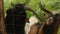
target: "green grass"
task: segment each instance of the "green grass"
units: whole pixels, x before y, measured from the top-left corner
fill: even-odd
[[[59,26],[58,33],[56,34],[60,34],[60,28]]]

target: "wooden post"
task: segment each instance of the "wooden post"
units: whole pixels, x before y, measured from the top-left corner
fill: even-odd
[[[4,5],[3,0],[0,0],[0,33],[3,34],[7,34],[6,31],[4,21],[4,11],[3,13],[4,9]]]

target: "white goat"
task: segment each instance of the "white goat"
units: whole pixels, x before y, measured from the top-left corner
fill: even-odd
[[[34,16],[31,16],[29,20],[30,23],[26,23],[25,28],[25,34],[28,34],[29,31],[31,26],[36,23],[38,23],[39,20]]]

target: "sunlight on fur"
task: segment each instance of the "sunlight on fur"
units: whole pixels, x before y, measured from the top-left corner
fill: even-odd
[[[28,34],[29,31],[31,26],[36,23],[38,23],[39,20],[34,16],[31,16],[29,20],[30,23],[26,23],[25,28],[25,34]]]

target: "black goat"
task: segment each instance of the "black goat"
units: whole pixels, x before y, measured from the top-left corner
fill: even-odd
[[[6,29],[8,34],[25,34],[24,29],[26,21],[25,22],[26,16],[26,12],[25,11],[24,4],[17,4],[12,7],[14,8],[11,8],[7,9],[6,14],[7,12],[6,20],[5,18]]]

